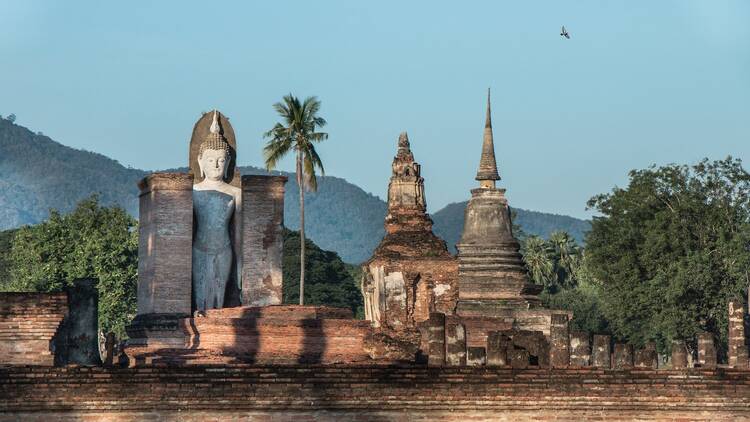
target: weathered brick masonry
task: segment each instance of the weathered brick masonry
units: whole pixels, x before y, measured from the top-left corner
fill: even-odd
[[[0,298],[0,364],[13,364],[52,365],[54,361],[54,356],[51,349],[51,342],[61,323],[68,313],[68,301],[66,293],[1,293]]]
[[[350,366],[238,366],[228,366],[116,369],[76,367],[53,368],[37,367],[0,367],[0,420],[79,420],[87,417],[98,420],[152,420],[169,418],[183,420],[225,419],[260,420],[325,420],[579,420],[583,419],[630,420],[640,418],[668,420],[735,420],[750,417],[750,371],[729,369],[674,371],[659,370],[541,369],[514,370],[509,368],[470,367],[460,368]]]

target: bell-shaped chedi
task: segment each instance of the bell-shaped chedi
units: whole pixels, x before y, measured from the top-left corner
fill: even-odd
[[[480,187],[471,191],[472,196],[465,211],[464,229],[460,241],[457,245],[459,268],[459,300],[456,313],[463,316],[489,316],[496,317],[511,316],[509,310],[534,308],[540,305],[538,295],[543,287],[531,283],[519,250],[521,246],[513,234],[510,209],[505,194],[505,189],[500,189],[495,186],[496,181],[500,179],[497,169],[491,120],[490,100],[488,91],[487,114],[480,163],[476,178],[480,183]]]
[[[424,180],[421,176],[421,167],[414,159],[407,134],[402,132],[398,141],[398,150],[392,164],[392,173],[388,190],[388,213],[385,219],[386,234],[370,258],[363,266],[362,292],[365,300],[365,316],[377,327],[398,330],[414,328],[417,322],[427,319],[432,311],[452,313],[455,306],[456,291],[455,287],[456,269],[455,258],[448,252],[445,242],[432,232],[432,220],[426,212]]]

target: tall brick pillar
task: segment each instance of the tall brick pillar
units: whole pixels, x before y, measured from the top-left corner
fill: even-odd
[[[744,322],[744,310],[741,302],[737,301],[730,301],[728,305],[729,315],[728,344],[728,364],[733,367],[740,367],[744,368],[748,366],[748,349],[745,343]]]
[[[193,176],[186,173],[154,173],[139,181],[140,194],[139,229],[139,258],[137,300],[137,315],[127,330],[129,337],[129,346],[168,347],[184,347],[184,337],[176,325],[178,320],[191,314],[193,204],[192,200]]]
[[[242,175],[242,281],[241,302],[243,306],[261,306],[282,304],[282,270],[281,266],[283,245],[282,233],[284,202],[284,186],[288,177],[282,176]]]

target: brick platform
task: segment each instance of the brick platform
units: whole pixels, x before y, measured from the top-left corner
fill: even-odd
[[[183,318],[177,322],[177,328],[184,339],[184,348],[127,347],[126,352],[131,359],[131,365],[146,365],[156,363],[175,365],[191,365],[221,363],[325,363],[329,364],[363,362],[372,360],[364,349],[364,339],[370,332],[370,322],[353,319],[350,309],[310,306],[280,305],[263,307],[241,307],[210,310],[203,317]]]
[[[63,293],[1,293],[0,298],[0,364],[15,364],[52,365],[54,361],[54,356],[51,350],[51,342],[64,318],[68,313],[67,295]]]
[[[635,369],[627,370],[571,369],[450,368],[359,366],[266,366],[234,365],[228,366],[159,367],[124,369],[85,368],[0,367],[0,421],[19,420],[227,420],[349,420],[366,421],[411,420],[609,420],[734,420],[750,418],[750,371],[731,369],[676,371]]]

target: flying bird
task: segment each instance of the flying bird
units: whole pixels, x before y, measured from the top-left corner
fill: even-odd
[[[566,39],[570,39],[570,35],[569,34],[565,28],[566,27],[562,26],[560,35],[566,38]]]

